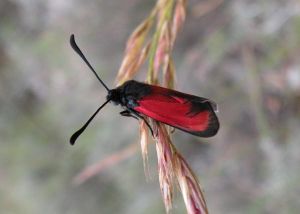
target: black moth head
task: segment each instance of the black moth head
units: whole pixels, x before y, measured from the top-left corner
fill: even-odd
[[[107,100],[111,100],[113,103],[113,104],[117,105],[121,103],[121,94],[119,89],[117,88],[115,89],[109,90],[106,98]]]

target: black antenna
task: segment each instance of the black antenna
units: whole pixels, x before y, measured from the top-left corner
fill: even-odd
[[[75,41],[75,38],[73,33],[70,37],[70,43],[73,49],[85,62],[95,75],[100,82],[106,89],[107,91],[111,91],[110,90],[100,78],[94,69],[88,61],[80,49],[77,45]]]
[[[105,103],[100,106],[96,111],[83,126],[82,128],[81,128],[72,135],[70,139],[70,144],[73,145],[75,144],[75,142],[77,139],[87,127],[89,124],[97,114],[110,100],[109,98]]]

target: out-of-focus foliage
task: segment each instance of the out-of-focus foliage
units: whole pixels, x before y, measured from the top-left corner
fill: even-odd
[[[134,120],[121,118],[118,114],[119,109],[111,105],[103,110],[73,148],[68,143],[70,135],[86,121],[90,115],[105,99],[105,91],[70,47],[68,41],[71,33],[75,33],[78,43],[101,76],[110,87],[114,87],[114,82],[128,36],[139,22],[148,14],[154,3],[150,1],[125,0],[121,1],[57,1],[36,1],[2,0],[0,4],[0,156],[0,211],[6,213],[165,213],[158,186],[154,145],[149,146],[150,181],[146,182],[141,155],[137,152],[129,158],[103,171],[98,175],[78,186],[72,184],[72,180],[83,168],[127,147],[138,139],[138,123]],[[174,55],[177,72],[177,89],[213,99],[219,104],[220,131],[216,137],[209,139],[200,139],[179,131],[175,132],[173,140],[200,177],[210,213],[298,213],[300,189],[298,182],[300,178],[299,164],[300,114],[300,3],[294,0],[279,1],[222,0],[202,1],[193,0],[188,2],[187,20],[176,42]],[[186,212],[179,193],[175,202],[174,213]],[[146,75],[145,70],[135,79],[144,80]]]

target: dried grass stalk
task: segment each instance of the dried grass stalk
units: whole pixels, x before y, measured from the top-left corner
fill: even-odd
[[[158,0],[150,15],[143,21],[131,35],[128,40],[124,58],[118,73],[117,80],[117,85],[121,84],[125,81],[133,78],[147,58],[149,59],[147,78],[147,82],[151,84],[160,84],[159,75],[162,74],[162,83],[165,87],[174,88],[175,77],[176,75],[175,69],[171,54],[177,35],[183,24],[186,16],[186,0]],[[176,149],[171,140],[170,135],[166,126],[155,121],[149,120],[155,133],[153,137],[156,142],[156,147],[158,162],[158,170],[160,187],[167,214],[169,213],[172,207],[173,192],[175,184],[178,182],[187,210],[189,214],[199,213],[203,214],[208,212],[204,196],[196,177],[184,159]],[[147,148],[148,142],[148,128],[143,120],[140,124],[141,148],[146,173],[148,158],[148,152]],[[148,34],[155,27],[153,35]]]

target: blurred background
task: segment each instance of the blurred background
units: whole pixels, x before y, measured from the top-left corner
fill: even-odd
[[[145,177],[142,158],[139,150],[139,130],[137,121],[119,116],[120,108],[110,105],[104,108],[74,146],[69,145],[69,138],[105,100],[106,92],[86,66],[70,47],[69,38],[71,32],[75,34],[79,45],[109,87],[113,87],[128,36],[147,15],[154,5],[154,0],[109,0],[68,1],[50,0],[43,1],[27,0],[1,0],[0,5],[0,205],[1,213],[15,214],[50,213],[78,214],[111,213],[165,213],[158,182],[156,153],[154,144],[149,145],[149,178]],[[195,171],[204,190],[210,213],[299,213],[300,141],[300,3],[296,0],[277,0],[269,1],[247,0],[189,0],[187,20],[177,40],[174,55],[177,72],[177,90],[210,98],[218,103],[221,128],[217,136],[209,139],[200,139],[180,131],[174,133],[173,142]],[[81,184],[74,184],[74,178],[85,168],[94,164],[102,164],[108,157],[112,164]],[[173,213],[186,213],[181,193],[176,192]],[[135,79],[143,81],[146,73],[143,69]]]

